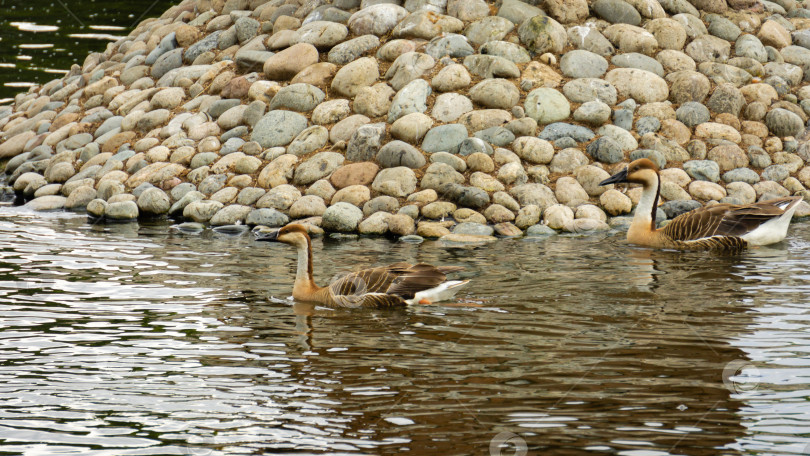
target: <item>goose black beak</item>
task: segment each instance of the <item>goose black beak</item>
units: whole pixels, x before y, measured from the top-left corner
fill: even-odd
[[[268,233],[266,232],[258,232],[254,235],[256,236],[255,241],[263,241],[274,242],[278,240],[278,236],[279,230],[276,230]]]
[[[606,179],[599,183],[600,186],[604,186],[606,185],[620,183],[624,183],[628,182],[627,179],[627,167],[621,171]]]

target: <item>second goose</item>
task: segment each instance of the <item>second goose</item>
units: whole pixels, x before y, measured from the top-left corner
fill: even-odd
[[[801,196],[786,197],[747,205],[736,205],[723,203],[696,209],[678,216],[662,229],[656,229],[655,218],[660,192],[660,179],[657,166],[649,159],[639,159],[630,163],[627,168],[601,182],[600,185],[623,183],[634,183],[643,185],[643,192],[627,235],[628,242],[648,247],[687,250],[705,250],[738,251],[751,246],[774,244],[785,239],[790,221],[798,205],[802,200]]]
[[[450,299],[463,287],[467,284],[469,280],[457,281],[447,281],[446,274],[463,270],[463,268],[454,266],[435,266],[428,264],[419,264],[397,263],[387,266],[366,269],[347,274],[325,287],[319,287],[314,283],[311,240],[305,228],[298,224],[290,224],[269,235],[256,239],[264,241],[277,241],[295,246],[298,251],[298,260],[297,271],[293,287],[293,298],[300,301],[313,302],[332,307],[372,307],[381,308],[402,306],[415,303],[426,304]]]

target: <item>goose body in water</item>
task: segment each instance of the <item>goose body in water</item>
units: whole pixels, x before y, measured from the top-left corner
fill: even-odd
[[[256,239],[264,241],[277,241],[296,246],[298,253],[298,265],[293,290],[293,298],[300,301],[313,302],[332,307],[368,307],[385,308],[403,306],[416,303],[426,304],[451,299],[468,281],[448,281],[446,274],[461,271],[462,267],[421,264],[396,263],[386,266],[366,269],[347,274],[325,287],[319,287],[314,283],[311,239],[302,225],[290,224],[273,233]]]
[[[660,192],[660,178],[657,167],[652,161],[643,158],[631,162],[627,168],[601,182],[600,185],[623,183],[634,183],[643,185],[643,192],[627,235],[628,242],[646,247],[686,250],[714,250],[734,252],[753,246],[773,244],[781,241],[785,238],[790,221],[803,197],[797,196],[780,198],[747,205],[736,205],[723,203],[696,209],[678,216],[662,229],[656,229],[655,218]]]

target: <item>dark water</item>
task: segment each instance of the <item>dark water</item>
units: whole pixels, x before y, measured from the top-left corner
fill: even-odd
[[[177,1],[167,0],[0,0],[0,104],[20,92],[27,91],[32,84],[41,84],[60,77],[66,73],[74,63],[81,65],[88,53],[104,51],[108,43],[126,35],[139,23],[146,18],[159,16]]]
[[[72,454],[95,455],[158,454],[236,455],[241,454],[319,454],[512,455],[517,444],[520,454],[714,455],[719,454],[810,454],[810,223],[793,224],[786,243],[731,257],[630,249],[619,235],[505,240],[479,249],[446,249],[431,241],[418,245],[380,239],[314,240],[316,277],[320,282],[358,266],[420,261],[463,266],[472,282],[455,303],[386,311],[332,310],[289,302],[296,254],[288,246],[206,233],[200,236],[169,234],[163,225],[87,225],[85,217],[63,213],[35,214],[3,206],[0,215],[0,454]]]

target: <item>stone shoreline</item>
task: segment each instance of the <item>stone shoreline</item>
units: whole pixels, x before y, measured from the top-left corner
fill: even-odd
[[[34,210],[85,209],[90,216],[115,221],[167,216],[210,225],[281,226],[295,220],[316,232],[340,232],[482,241],[497,235],[546,234],[556,230],[580,233],[627,227],[641,189],[622,190],[597,185],[632,159],[648,157],[662,167],[660,222],[707,203],[730,202],[741,204],[794,194],[810,197],[810,146],[806,141],[810,91],[810,0],[501,0],[185,0],[156,19],[143,20],[131,34],[73,66],[68,75],[18,95],[11,106],[0,107],[0,154],[10,186]],[[810,205],[804,202],[796,216],[810,216]]]

